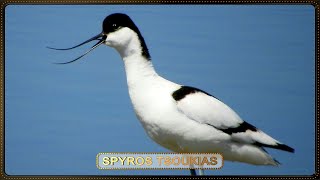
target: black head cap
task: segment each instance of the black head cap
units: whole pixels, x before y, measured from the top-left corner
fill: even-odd
[[[121,28],[126,27],[136,32],[140,40],[142,48],[142,55],[146,57],[149,60],[151,60],[151,57],[148,51],[148,49],[144,40],[138,28],[131,19],[128,15],[120,13],[115,13],[108,16],[104,19],[102,27],[103,29],[103,33],[107,34],[113,32],[114,32]]]

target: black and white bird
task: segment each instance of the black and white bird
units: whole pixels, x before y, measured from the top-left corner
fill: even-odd
[[[67,50],[75,48],[95,40],[99,40],[91,49],[79,57],[71,61],[58,64],[65,64],[73,62],[81,58],[100,45],[104,44],[116,49],[120,55],[124,63],[129,94],[136,114],[142,125],[149,137],[162,146],[174,152],[192,152],[221,153],[225,160],[242,162],[257,165],[271,165],[276,166],[280,163],[273,158],[266,152],[265,147],[277,149],[294,153],[294,149],[276,140],[254,126],[244,121],[229,107],[217,98],[202,90],[192,87],[178,84],[170,81],[160,76],[155,70],[152,63],[150,54],[144,39],[139,30],[130,17],[125,14],[116,13],[108,16],[104,19],[102,26],[102,32],[90,39],[80,44],[70,48],[63,49],[51,48],[57,50]]]

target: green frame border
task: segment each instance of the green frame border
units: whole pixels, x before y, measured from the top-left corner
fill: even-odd
[[[38,179],[57,180],[55,179],[64,180],[80,180],[88,179],[92,180],[113,179],[124,179],[128,180],[143,179],[151,179],[155,180],[162,179],[174,180],[183,179],[235,179],[239,180],[243,179],[247,179],[251,180],[256,179],[280,179],[284,180],[295,179],[320,179],[320,174],[319,170],[320,166],[320,156],[319,131],[320,127],[319,118],[320,114],[319,111],[320,107],[319,102],[320,65],[319,60],[319,46],[320,42],[319,38],[320,32],[319,34],[320,1],[316,0],[237,0],[184,0],[136,0],[78,0],[4,0],[0,2],[0,10],[1,14],[0,21],[0,92],[0,107],[1,105],[0,114],[0,179],[18,179],[25,180]],[[254,5],[258,4],[263,5],[312,5],[315,9],[315,53],[315,66],[316,70],[315,75],[315,83],[316,87],[315,102],[316,106],[315,112],[316,122],[315,120],[316,139],[315,146],[316,150],[315,159],[315,171],[313,175],[307,176],[303,175],[287,176],[256,176],[198,176],[194,177],[184,176],[104,176],[96,175],[56,176],[14,176],[5,174],[4,165],[4,107],[4,53],[5,45],[4,40],[5,36],[4,31],[5,23],[4,25],[5,9],[7,5],[76,5],[92,5],[115,4],[123,5],[128,4],[151,4],[155,5],[194,4],[219,4]]]

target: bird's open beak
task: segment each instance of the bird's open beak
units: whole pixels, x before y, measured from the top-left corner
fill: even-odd
[[[70,50],[81,46],[85,44],[95,40],[99,40],[96,44],[91,47],[90,49],[80,56],[75,59],[72,60],[67,62],[59,63],[55,63],[58,64],[66,64],[74,62],[80,59],[99,46],[104,43],[105,43],[105,41],[107,37],[108,36],[102,33],[101,33],[97,35],[77,45],[69,48],[57,48],[47,47],[47,48],[55,50]]]

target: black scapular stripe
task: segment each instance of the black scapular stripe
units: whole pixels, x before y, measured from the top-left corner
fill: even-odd
[[[177,101],[181,100],[182,99],[186,96],[190,94],[196,93],[197,92],[201,92],[205,94],[213,97],[217,99],[217,98],[204,91],[197,88],[192,87],[188,86],[181,86],[181,88],[172,93],[172,97]]]
[[[218,129],[230,135],[234,133],[237,133],[244,132],[248,130],[255,131],[257,131],[257,128],[254,126],[244,121],[245,122],[241,123],[238,127],[233,127],[225,129]]]
[[[254,145],[262,147],[267,147],[275,149],[277,149],[289,152],[294,153],[295,150],[291,147],[284,144],[269,145],[257,142],[255,142]]]
[[[239,133],[247,131],[245,130],[257,131],[257,128],[254,126],[244,121],[245,122],[241,123],[238,127],[224,129],[218,128],[212,125],[208,124],[209,125],[215,127],[215,128],[220,130],[230,135],[235,133]],[[277,149],[289,152],[294,153],[295,150],[289,146],[285,145],[286,144],[281,144],[277,143],[276,145],[271,145],[265,144],[258,142],[256,142],[252,144],[261,147],[267,147],[275,149]]]

